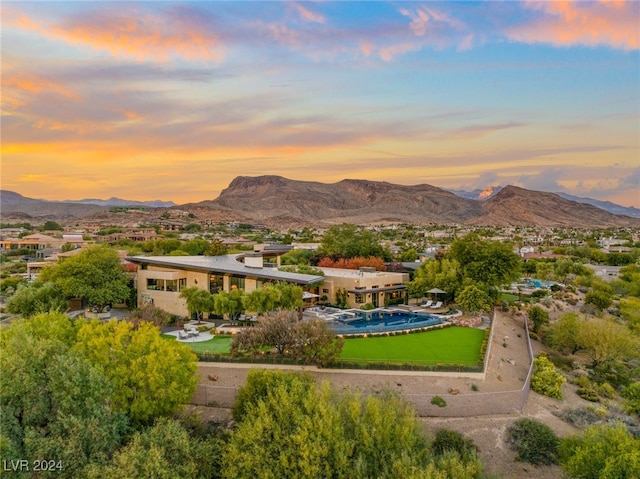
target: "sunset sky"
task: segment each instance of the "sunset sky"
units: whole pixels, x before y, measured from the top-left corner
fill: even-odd
[[[535,190],[563,192],[640,208],[640,1],[500,2],[241,2],[2,2],[2,61],[1,187],[30,197],[54,200],[117,197],[135,200],[163,199],[181,203],[214,199],[236,176],[281,175],[291,179],[332,183],[345,178],[376,180],[408,185],[426,183],[443,188],[467,189],[512,184]]]

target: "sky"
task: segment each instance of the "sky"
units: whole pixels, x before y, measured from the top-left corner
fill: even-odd
[[[1,2],[1,187],[29,197],[53,200],[118,197],[133,200],[170,200],[179,204],[214,199],[237,176],[281,175],[290,179],[331,183],[347,178],[465,190],[511,184],[534,190],[568,193],[640,208],[640,1],[597,1],[299,2],[295,1],[173,2]]]

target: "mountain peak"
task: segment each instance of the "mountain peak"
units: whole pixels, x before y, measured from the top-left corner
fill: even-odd
[[[498,193],[503,188],[500,186],[489,186],[483,190],[478,194],[477,199],[480,200],[485,200]]]

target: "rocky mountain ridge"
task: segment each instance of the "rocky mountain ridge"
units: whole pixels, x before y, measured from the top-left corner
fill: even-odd
[[[418,224],[457,224],[507,226],[626,227],[640,227],[640,219],[613,214],[591,205],[565,199],[557,194],[536,191],[510,186],[488,188],[482,200],[464,198],[452,192],[426,184],[407,186],[378,181],[347,179],[334,183],[292,180],[279,176],[268,175],[252,177],[241,176],[234,179],[216,199],[182,205],[177,208],[194,214],[198,219],[216,222],[237,221],[274,227],[323,226],[342,223],[367,224],[411,223]],[[0,211],[5,222],[11,218],[67,219],[92,217],[107,220],[112,214],[107,206],[34,200],[12,192],[2,191],[0,195]],[[147,217],[161,215],[167,208],[151,209]]]

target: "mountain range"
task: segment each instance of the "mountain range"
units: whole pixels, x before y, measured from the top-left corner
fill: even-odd
[[[561,192],[556,192],[557,195],[568,200],[580,203],[589,204],[614,214],[628,216],[636,218],[640,218],[640,209],[633,207],[626,207],[607,201],[603,201],[590,198],[579,197]],[[482,201],[490,198],[502,190],[503,186],[490,186],[482,190],[478,189],[472,191],[458,190],[448,190],[460,197]]]
[[[180,209],[193,213],[197,218],[215,221],[238,221],[275,227],[294,227],[306,225],[405,223],[426,224],[454,224],[514,226],[621,227],[627,226],[640,227],[640,218],[611,213],[593,205],[564,198],[558,194],[535,191],[514,186],[494,187],[484,192],[476,192],[474,197],[463,197],[461,192],[453,192],[425,184],[408,186],[376,181],[349,179],[330,184],[311,181],[299,181],[271,175],[253,177],[241,176],[234,179],[216,199],[180,205]],[[28,218],[65,219],[97,217],[104,219],[117,214],[109,212],[109,207],[96,204],[73,202],[53,202],[28,198],[11,191],[0,191],[0,206],[3,218]],[[140,202],[117,200],[129,205],[138,206]],[[154,209],[159,215],[167,209],[162,207]]]

